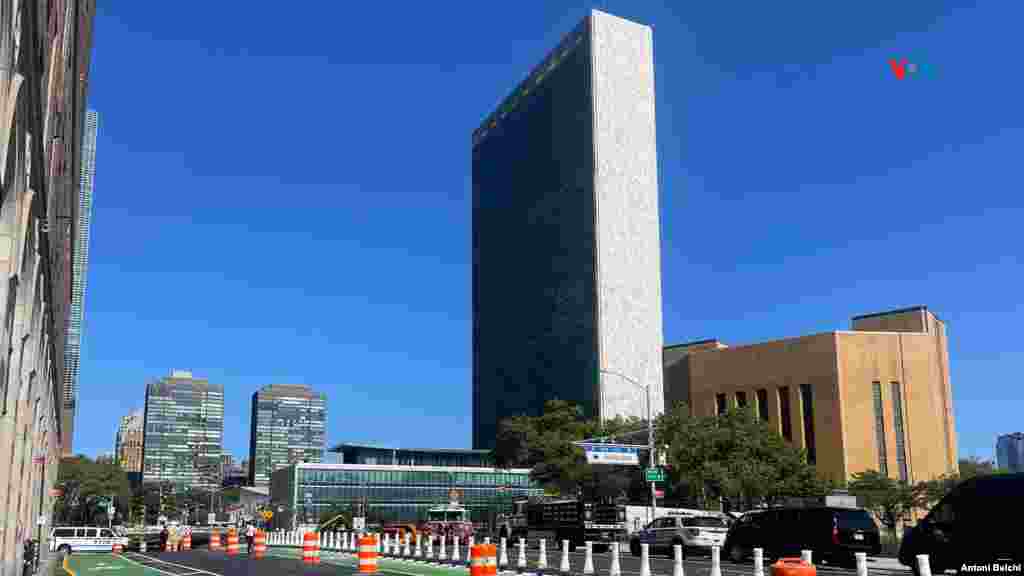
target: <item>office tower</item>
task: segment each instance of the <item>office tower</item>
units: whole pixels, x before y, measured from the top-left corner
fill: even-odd
[[[649,387],[652,413],[662,412],[662,335],[659,230],[652,33],[651,28],[594,10],[472,134],[473,193],[473,448],[493,448],[498,421],[513,415],[540,413],[546,400],[557,398],[579,404],[588,417],[647,416],[645,390]]]
[[[143,482],[169,482],[180,488],[188,487],[209,489],[220,485],[220,461],[222,449],[224,406],[223,385],[209,383],[206,379],[195,378],[190,371],[174,370],[169,376],[147,385],[143,450]]]
[[[90,109],[86,114],[84,131],[81,146],[81,159],[79,180],[77,219],[75,231],[71,286],[71,305],[68,319],[66,347],[64,353],[64,380],[62,414],[64,430],[67,440],[63,448],[66,455],[71,454],[77,400],[84,321],[85,301],[89,255],[89,244],[94,186],[96,145],[98,126],[98,113]]]
[[[120,467],[126,472],[142,472],[142,455],[144,414],[142,410],[135,410],[121,418],[115,444],[115,454]]]
[[[1024,472],[1024,433],[1017,432],[1000,436],[997,441],[996,452],[996,464],[998,468],[1014,473],[1019,473]]]
[[[322,460],[325,442],[327,411],[325,394],[315,392],[311,387],[304,385],[268,385],[253,394],[248,475],[250,486],[267,486],[271,475],[276,470],[294,463],[318,463]]]

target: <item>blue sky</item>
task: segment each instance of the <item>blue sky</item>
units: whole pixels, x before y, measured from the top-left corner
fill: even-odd
[[[1024,84],[1020,77],[1022,3],[858,2],[478,2],[309,2],[257,11],[238,1],[161,3],[99,0],[90,100],[101,116],[76,451],[95,455],[112,449],[118,416],[143,405],[144,383],[177,367],[226,385],[226,449],[247,456],[250,393],[266,383],[307,383],[329,393],[329,441],[373,441],[411,446],[466,447],[470,441],[470,132],[592,6],[654,26],[665,334],[668,343],[715,336],[732,345],[848,327],[852,315],[925,303],[948,323],[960,453],[991,457],[996,434],[1020,430],[1024,365],[1021,242]],[[895,80],[885,61],[896,55],[934,67],[938,77]]]

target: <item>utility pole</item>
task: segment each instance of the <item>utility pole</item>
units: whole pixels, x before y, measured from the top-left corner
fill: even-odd
[[[654,468],[657,464],[657,455],[655,450],[653,420],[650,384],[644,385],[621,373],[604,369],[598,369],[602,373],[617,376],[638,387],[645,390],[647,423],[648,433],[649,467]],[[650,520],[653,521],[656,517],[657,504],[656,503],[656,483],[650,480],[650,488],[651,504],[650,508],[651,516]]]

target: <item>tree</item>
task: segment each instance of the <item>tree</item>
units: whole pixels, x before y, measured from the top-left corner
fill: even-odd
[[[634,483],[637,469],[612,466],[595,466],[587,463],[583,450],[573,443],[589,438],[612,436],[641,429],[643,425],[638,418],[613,418],[600,422],[584,419],[581,408],[571,403],[559,399],[546,402],[543,414],[539,416],[519,416],[506,419],[499,423],[495,449],[492,454],[495,464],[500,467],[531,467],[531,478],[543,486],[550,493],[580,495],[589,498],[612,498],[627,493]]]
[[[55,522],[67,523],[74,522],[89,524],[104,524],[108,522],[107,505],[114,504],[121,518],[126,515],[131,497],[130,486],[126,475],[116,463],[105,461],[97,462],[81,455],[62,459],[59,468],[57,485],[63,491],[55,504]],[[111,522],[119,519],[112,518]]]
[[[756,503],[773,503],[788,497],[818,497],[828,493],[833,484],[819,476],[813,466],[807,464],[805,454],[787,443],[765,423],[758,421],[749,409],[733,409],[719,416],[699,417],[692,416],[687,406],[681,402],[659,417],[657,423],[657,444],[666,446],[670,483],[674,490],[698,507],[707,509],[720,500],[734,508],[748,509]]]
[[[861,473],[854,474],[849,484],[849,492],[863,500],[865,508],[871,511],[882,525],[893,532],[901,521],[908,519],[913,510],[918,506],[918,499],[915,495],[913,487],[906,483],[901,482],[873,470],[869,470]]]

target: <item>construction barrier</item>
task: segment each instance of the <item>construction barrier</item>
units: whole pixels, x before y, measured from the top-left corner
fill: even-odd
[[[191,541],[192,537],[190,532],[186,532],[184,536],[183,536],[181,540],[180,549],[183,551],[192,550]]]
[[[123,547],[122,544],[118,543],[114,543],[112,547],[112,554],[114,555],[118,555],[123,551]]]
[[[232,528],[228,530],[226,552],[228,556],[237,556],[239,553],[239,537],[236,529]]]
[[[498,567],[497,564],[497,545],[489,543],[484,544],[486,556],[486,560],[484,576],[496,576]]]
[[[312,565],[319,564],[320,560],[319,555],[319,541],[316,533],[308,532],[304,534],[303,541],[303,563]]]
[[[212,528],[209,543],[209,551],[221,551],[221,539],[219,530],[216,528]]]
[[[485,545],[475,545],[470,548],[470,576],[485,576],[486,568]]]
[[[263,558],[267,548],[267,537],[266,533],[260,530],[257,530],[254,537],[253,550],[253,559],[261,559]]]
[[[358,538],[358,570],[360,574],[373,574],[377,572],[377,563],[378,559],[377,544],[377,540],[372,536],[366,536]]]
[[[782,558],[770,567],[772,576],[815,576],[816,572],[815,566],[801,558]]]

